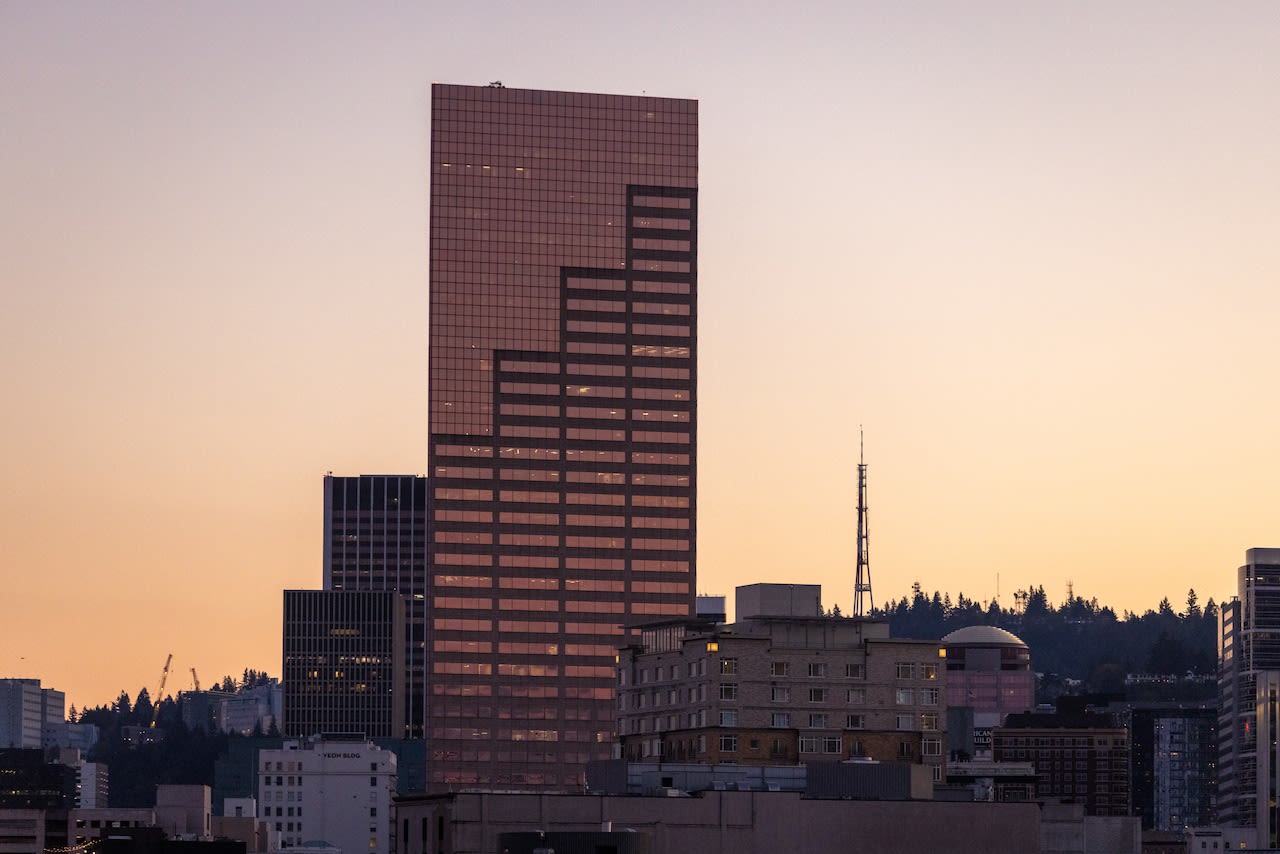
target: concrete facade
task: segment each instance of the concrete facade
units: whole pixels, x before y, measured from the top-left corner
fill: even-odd
[[[0,808],[0,854],[46,854],[45,849],[65,848],[67,844],[67,811],[63,809],[52,809]]]
[[[0,748],[38,749],[62,746],[66,740],[65,699],[64,692],[42,687],[39,679],[0,679]]]
[[[632,831],[652,837],[652,854],[688,854],[692,852],[732,852],[736,854],[777,854],[782,851],[809,854],[1001,854],[1037,854],[1040,850],[1040,809],[1034,804],[993,804],[926,802],[887,802],[811,799],[789,792],[712,792],[695,797],[620,797],[499,793],[465,793],[407,798],[396,802],[397,820],[402,829],[401,854],[494,854],[500,834],[521,831]]]
[[[621,756],[635,762],[651,758],[706,763],[772,764],[859,758],[929,765],[935,782],[944,779],[946,710],[943,691],[945,673],[938,643],[891,639],[886,621],[818,616],[756,615],[727,626],[679,620],[642,627],[642,644],[620,650],[618,669],[618,727]],[[782,602],[790,610],[791,596],[773,597],[757,590],[751,592],[752,605]],[[776,585],[793,590],[803,585]]]
[[[396,850],[391,806],[396,790],[396,755],[364,740],[315,740],[286,742],[282,749],[259,751],[259,812],[261,820],[269,822],[280,838],[281,848],[293,848],[322,840],[349,853],[387,854]]]
[[[156,826],[173,838],[185,838],[208,839],[211,835],[211,788],[203,785],[159,784],[156,788]]]
[[[78,807],[86,809],[108,808],[109,772],[108,766],[104,763],[98,763],[81,761],[77,763],[79,776],[78,781]]]
[[[72,845],[82,845],[88,841],[110,835],[112,830],[156,827],[156,812],[154,808],[81,808],[70,811],[68,836]]]

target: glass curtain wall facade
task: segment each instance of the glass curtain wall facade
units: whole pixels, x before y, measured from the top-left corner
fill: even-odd
[[[410,475],[363,475],[356,477],[326,476],[324,480],[323,589],[335,591],[387,591],[399,594],[406,602],[401,659],[404,669],[404,711],[396,717],[403,724],[388,737],[424,739],[426,730],[426,562],[427,478]]]
[[[1262,701],[1259,685],[1265,675],[1274,682],[1280,669],[1280,548],[1253,548],[1246,551],[1246,563],[1238,569],[1238,597],[1222,606],[1219,652],[1219,714],[1218,809],[1220,822],[1228,826],[1262,828],[1259,816],[1268,799],[1263,788],[1274,785],[1260,769],[1260,757],[1272,750],[1272,744],[1260,738],[1259,706]]]
[[[550,788],[578,786],[587,761],[611,756],[614,724],[615,651],[630,639],[628,624],[692,614],[695,591],[696,450],[697,102],[682,100],[436,84],[432,99],[430,250],[429,466],[431,489],[428,781],[435,787],[461,784]]]
[[[405,617],[404,598],[390,591],[285,590],[284,594],[283,675],[284,703],[283,732],[286,737],[313,736],[322,733],[355,733],[370,738],[394,738],[404,731],[404,704],[403,630]]]

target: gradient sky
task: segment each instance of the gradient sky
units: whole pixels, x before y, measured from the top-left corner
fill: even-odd
[[[1280,4],[923,2],[809,4],[780,16],[774,3],[64,3],[0,2],[0,464],[1,676],[37,676],[83,706],[156,685],[167,653],[175,656],[167,693],[249,667],[280,673],[281,589],[321,586],[322,474],[426,471],[428,102],[431,81],[700,98],[700,591],[730,593],[736,584],[768,580],[823,583],[826,603],[851,604],[858,423],[865,424],[870,479],[872,572],[876,602],[907,594],[912,583],[984,600],[1038,583],[1058,602],[1067,588],[1125,610],[1232,594],[1245,548],[1280,545],[1276,326],[1280,318]]]

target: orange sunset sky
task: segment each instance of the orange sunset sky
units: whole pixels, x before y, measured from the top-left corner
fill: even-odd
[[[281,589],[320,586],[323,473],[426,472],[428,86],[435,81],[699,98],[701,116],[699,590],[711,593],[762,580],[823,583],[825,604],[851,605],[858,424],[865,424],[870,475],[872,576],[877,603],[909,593],[911,583],[983,600],[1040,583],[1057,603],[1067,587],[1122,610],[1230,596],[1247,547],[1280,545],[1276,323],[1280,320],[1280,5],[1271,2],[893,3],[593,3],[15,3],[0,3],[0,352],[3,359],[0,676],[37,676],[83,707],[156,685],[167,653],[175,655],[168,693],[250,667],[280,674]]]

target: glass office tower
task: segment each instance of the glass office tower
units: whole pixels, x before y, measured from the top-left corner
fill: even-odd
[[[426,676],[426,576],[427,478],[410,475],[365,475],[346,477],[324,476],[323,578],[325,591],[391,591],[404,598],[405,614],[402,634],[403,652],[397,657],[404,669],[402,692],[406,708],[394,718],[400,723],[385,734],[392,737],[422,739],[426,732],[427,681]],[[376,728],[365,731],[370,736],[383,731]],[[299,734],[314,735],[314,730]],[[286,702],[290,696],[286,685]]]
[[[642,621],[691,615],[695,596],[697,115],[696,101],[436,84],[432,102],[430,247],[429,471],[430,475],[428,767],[431,785],[560,788],[579,786],[586,761],[611,756],[614,725],[615,650],[636,636],[626,627]]]

